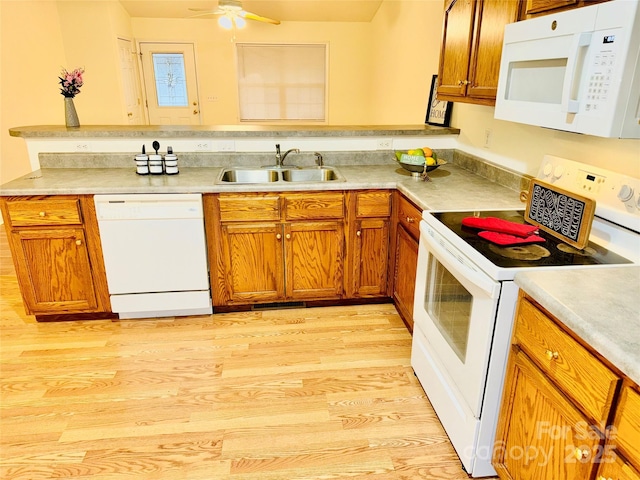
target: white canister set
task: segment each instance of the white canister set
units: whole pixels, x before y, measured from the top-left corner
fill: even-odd
[[[160,146],[159,142],[155,141],[152,144],[156,154],[146,154],[145,144],[142,148],[142,153],[135,155],[136,169],[136,173],[140,175],[159,175],[164,173],[170,175],[174,175],[179,173],[178,164],[178,157],[174,154],[171,146],[167,147],[167,152],[164,156],[158,153]]]

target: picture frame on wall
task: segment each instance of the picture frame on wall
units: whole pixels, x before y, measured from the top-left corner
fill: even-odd
[[[447,127],[450,126],[451,113],[453,104],[452,102],[445,101],[437,99],[437,79],[438,75],[433,75],[432,77],[431,86],[425,121],[425,123],[430,125]]]

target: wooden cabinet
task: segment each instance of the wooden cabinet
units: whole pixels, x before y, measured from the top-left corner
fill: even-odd
[[[615,476],[614,469],[632,471],[631,467],[620,461],[610,447],[611,430],[608,424],[621,380],[620,376],[603,363],[595,354],[521,293],[516,314],[515,325],[494,450],[493,464],[501,479],[592,479],[599,467],[604,478],[628,478]],[[633,445],[638,445],[639,438],[634,434],[629,434]],[[626,424],[623,419],[616,427],[624,433]],[[618,433],[616,437],[622,453],[624,442]],[[630,455],[637,455],[637,451],[628,450]]]
[[[610,0],[526,0],[524,3],[524,11],[521,19],[526,19],[558,12],[582,7],[604,2]]]
[[[0,200],[9,243],[26,312],[37,316],[38,320],[46,319],[45,315],[109,312],[110,306],[96,216],[92,196],[46,196],[42,197],[8,197]]]
[[[396,220],[395,255],[393,279],[393,297],[397,310],[411,332],[413,329],[413,308],[415,288],[419,238],[419,223],[421,219],[421,211],[400,193],[396,191]]]
[[[517,21],[519,14],[520,2],[516,0],[454,0],[447,3],[444,14],[444,25],[438,76],[437,99],[441,100],[488,105],[495,105],[503,37],[504,25]]]
[[[381,297],[388,296],[388,277],[390,234],[390,225],[392,209],[392,191],[386,190],[368,190],[347,193],[348,197],[349,212],[348,233],[347,237],[349,274],[345,290],[347,298]]]
[[[235,194],[204,195],[204,200],[211,272],[212,297],[215,306],[263,303],[282,301],[331,299],[340,298],[343,290],[344,208],[344,194],[340,192],[304,192],[306,193]]]

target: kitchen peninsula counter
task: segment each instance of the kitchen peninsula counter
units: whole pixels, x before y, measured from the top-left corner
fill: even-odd
[[[601,355],[640,386],[640,313],[638,309],[638,298],[640,294],[640,267],[635,266],[589,269],[568,269],[564,270],[523,272],[516,274],[515,281],[517,285]]]
[[[128,139],[145,138],[151,139],[160,138],[224,138],[233,137],[237,138],[292,137],[341,137],[402,136],[457,135],[461,132],[458,128],[423,125],[359,125],[355,126],[345,125],[280,125],[276,126],[260,125],[115,125],[91,125],[69,128],[62,125],[38,125],[9,128],[10,136],[31,139],[49,138],[54,139],[77,138],[124,138]]]

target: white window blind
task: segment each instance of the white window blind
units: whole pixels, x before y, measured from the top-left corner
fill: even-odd
[[[238,66],[238,79],[240,114],[240,121],[295,120],[324,121],[326,117],[326,64],[327,46],[323,44],[300,44],[284,45],[262,44],[237,44]]]

